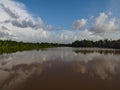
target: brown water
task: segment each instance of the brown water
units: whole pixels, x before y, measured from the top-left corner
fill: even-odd
[[[90,49],[88,48],[84,49],[78,48],[50,48],[52,49],[48,49],[36,51],[31,51],[19,52],[10,54],[6,54],[0,55],[0,90],[46,90],[50,89],[55,90],[61,89],[60,90],[66,89],[67,90],[120,90],[120,52],[119,50],[101,49],[94,48]]]

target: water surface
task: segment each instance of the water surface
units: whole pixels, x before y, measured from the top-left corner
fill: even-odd
[[[46,90],[50,89],[55,90],[59,89],[77,90],[75,89],[81,90],[79,89],[86,90],[91,90],[89,89],[96,90],[120,90],[120,52],[119,50],[109,49],[87,48],[69,48],[65,47],[63,48],[53,48],[36,51],[29,51],[19,52],[8,54],[4,54],[0,55],[0,90]]]

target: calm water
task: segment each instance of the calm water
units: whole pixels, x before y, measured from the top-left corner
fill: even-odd
[[[36,51],[30,51],[20,52],[9,54],[4,54],[0,55],[0,90],[49,90],[47,89],[57,90],[59,87],[60,89],[73,90],[120,90],[120,52],[119,50],[99,49],[91,48],[93,49],[85,48],[87,49],[75,48],[50,48],[52,49],[47,49]]]

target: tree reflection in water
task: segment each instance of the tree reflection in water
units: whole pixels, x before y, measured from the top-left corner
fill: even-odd
[[[43,89],[48,87],[49,88],[55,88],[55,86],[59,88],[59,87],[64,88],[94,88],[94,90],[98,90],[96,89],[98,88],[95,89],[95,83],[100,89],[103,86],[107,88],[120,88],[119,84],[120,82],[120,77],[119,79],[120,71],[120,62],[119,57],[120,59],[120,54],[114,50],[110,51],[110,50],[103,49],[97,50],[88,49],[72,48],[54,48],[50,49],[37,51],[31,51],[19,52],[10,54],[6,54],[0,55],[0,90],[27,90],[29,87],[29,90]],[[90,83],[86,85],[85,83]]]

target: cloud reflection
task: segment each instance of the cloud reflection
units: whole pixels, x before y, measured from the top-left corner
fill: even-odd
[[[0,82],[0,88],[2,88],[4,90],[11,90],[17,88],[17,85],[24,85],[25,81],[29,80],[31,77],[40,76],[42,72],[43,72],[46,67],[50,68],[51,67],[51,63],[49,62],[44,62],[42,63],[37,63],[25,64],[21,64],[14,66],[10,69],[0,69],[1,74],[5,76],[4,77],[5,79],[1,81]],[[7,74],[9,75],[6,75]]]
[[[104,53],[100,53],[95,50],[95,51],[87,53],[83,54],[85,53],[79,51],[78,53],[77,53],[73,51],[80,50],[79,48],[51,48],[53,49],[49,49],[37,51],[30,51],[18,52],[10,54],[6,54],[0,55],[0,90],[2,87],[2,90],[9,90],[18,86],[16,85],[23,85],[20,87],[23,87],[24,83],[30,79],[32,77],[40,77],[45,70],[49,68],[53,68],[49,70],[57,69],[56,70],[52,72],[54,72],[59,70],[62,71],[62,69],[64,69],[69,72],[66,72],[66,75],[69,75],[69,73],[82,74],[80,75],[86,76],[86,75],[91,77],[92,78],[98,78],[102,80],[110,80],[114,79],[117,75],[120,75],[120,54],[113,53],[115,52],[115,51],[105,54],[104,50],[101,51]],[[61,75],[65,74],[61,72],[62,74]],[[61,73],[60,72],[56,72],[59,73]],[[82,49],[85,50],[87,49]],[[74,73],[73,71],[74,69]]]
[[[115,60],[105,60],[105,59],[101,57],[102,58],[93,58],[93,60],[86,62],[81,61],[75,62],[73,64],[73,71],[74,69],[77,73],[78,72],[82,74],[86,74],[89,75],[93,77],[97,77],[96,76],[103,80],[108,79],[110,79],[115,78],[113,77],[119,74],[120,74],[120,68],[119,70],[120,61],[115,61],[117,60],[113,61]]]

